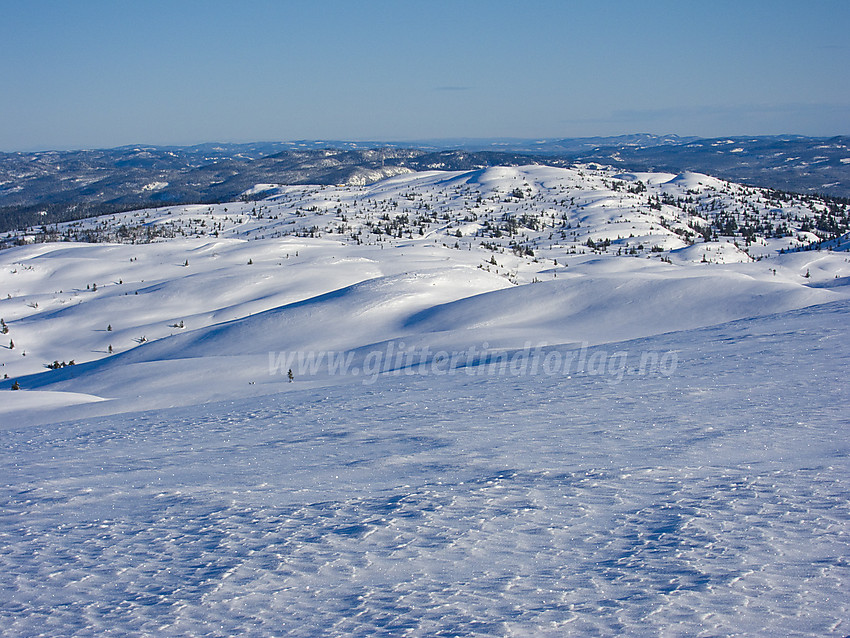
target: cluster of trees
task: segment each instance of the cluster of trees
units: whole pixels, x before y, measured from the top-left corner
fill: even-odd
[[[75,366],[75,362],[73,359],[68,362],[62,361],[61,364],[58,360],[54,360],[54,362],[45,366],[49,369],[57,370],[61,368],[64,368],[68,366]]]

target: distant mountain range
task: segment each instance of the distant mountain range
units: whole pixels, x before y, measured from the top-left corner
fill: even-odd
[[[331,141],[325,140],[237,144],[204,144],[193,146],[129,146],[100,150],[0,153],[0,230],[75,219],[122,210],[171,204],[229,202],[257,184],[368,184],[389,176],[421,170],[465,170],[500,165],[543,164],[562,167],[578,162],[593,162],[629,170],[696,171],[736,182],[796,192],[850,197],[850,137],[815,138],[798,136],[740,137],[710,139],[639,134],[625,136],[534,140],[512,139],[444,139],[400,143]]]

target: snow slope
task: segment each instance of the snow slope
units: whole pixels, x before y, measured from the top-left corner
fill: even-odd
[[[605,375],[527,376],[448,375],[384,376],[368,389],[356,384],[296,389],[266,397],[20,428],[4,431],[0,568],[6,576],[0,614],[4,635],[329,635],[352,634],[473,635],[846,635],[850,608],[847,539],[850,532],[847,393],[849,303],[841,302],[618,344],[631,351],[677,351],[675,374],[626,375],[615,385]]]
[[[846,635],[848,605],[847,384],[850,262],[845,239],[815,247],[802,227],[823,210],[817,200],[788,199],[696,174],[619,174],[603,168],[530,167],[402,175],[365,187],[262,187],[266,200],[131,212],[72,223],[49,231],[74,241],[31,243],[49,237],[34,228],[25,244],[0,252],[0,432],[0,570],[7,575],[0,600],[2,635],[268,635],[411,634]],[[737,213],[740,222],[795,224],[790,236],[701,238],[707,223],[720,232]]]
[[[285,277],[254,273],[257,263],[138,285],[139,295],[125,295],[100,288],[92,299],[38,315],[35,319],[11,323],[17,348],[29,348],[28,356],[9,363],[20,365],[75,357],[75,366],[15,378],[25,390],[68,392],[69,402],[76,403],[75,392],[111,400],[69,409],[64,418],[117,411],[195,404],[217,399],[281,391],[282,377],[269,371],[270,353],[357,352],[356,368],[370,352],[385,352],[388,342],[420,351],[430,347],[429,362],[437,352],[467,351],[474,347],[495,352],[544,344],[598,344],[703,326],[831,301],[844,297],[843,287],[817,288],[759,273],[747,274],[727,267],[699,268],[620,258],[595,259],[570,269],[558,278],[515,287],[493,273],[463,265],[442,265],[429,248],[415,271],[402,271],[415,251],[382,260],[346,261],[342,250],[315,246],[318,256]],[[301,383],[317,379],[324,383],[354,381],[353,375],[324,376],[319,371],[296,370]],[[88,363],[78,354],[83,343],[100,354]],[[334,289],[310,296],[302,277],[315,281],[315,290]],[[332,249],[341,263],[321,269]],[[28,408],[16,418],[35,419],[38,411]],[[147,342],[127,344],[130,335],[143,335]],[[365,279],[336,289],[336,285],[365,274]],[[382,271],[398,273],[371,277],[379,263]],[[248,271],[253,276],[243,279],[232,270]],[[41,419],[57,419],[54,407]],[[107,342],[120,348],[109,357]],[[172,261],[166,268],[186,271]],[[44,356],[48,346],[60,354]],[[12,403],[1,408],[20,412]]]
[[[772,200],[773,195],[696,174],[620,174],[598,168],[561,169],[533,166],[446,173],[437,171],[399,176],[365,187],[262,187],[266,200],[132,212],[66,224],[54,232],[97,239],[156,240],[152,243],[35,243],[0,252],[0,315],[8,325],[9,345],[0,350],[0,364],[8,387],[16,380],[26,390],[64,392],[75,407],[65,416],[197,403],[219,398],[280,391],[279,377],[268,373],[269,352],[359,352],[361,358],[388,341],[449,352],[474,347],[495,350],[541,344],[601,343],[702,326],[839,299],[847,287],[834,284],[850,274],[846,253],[821,251],[778,253],[801,242],[768,238],[745,246],[732,238],[689,244],[696,228],[744,209],[784,223],[820,211],[817,200]],[[0,409],[31,421],[36,415],[9,402]],[[111,400],[81,407],[73,393]],[[72,361],[76,366],[46,371],[46,366]]]

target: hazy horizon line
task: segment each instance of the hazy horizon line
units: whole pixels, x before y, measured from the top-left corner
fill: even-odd
[[[370,148],[379,148],[383,146],[403,145],[410,148],[416,148],[420,145],[442,146],[447,149],[451,142],[467,144],[478,143],[507,143],[544,144],[562,141],[569,141],[628,138],[630,137],[677,138],[684,140],[751,139],[776,139],[789,138],[823,140],[850,136],[850,133],[838,133],[831,135],[809,135],[797,133],[707,136],[672,133],[656,133],[635,132],[611,135],[547,136],[523,137],[519,136],[506,136],[478,137],[452,136],[428,138],[346,139],[329,138],[265,139],[238,141],[209,140],[189,143],[163,143],[133,142],[111,146],[92,146],[37,147],[20,148],[12,150],[0,149],[0,154],[94,151],[106,151],[130,148],[179,149],[216,145],[229,146],[245,146],[269,144],[316,144],[325,142],[329,144],[374,145]]]

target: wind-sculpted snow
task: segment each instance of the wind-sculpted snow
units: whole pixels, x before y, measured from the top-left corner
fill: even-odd
[[[677,351],[679,364],[673,374],[625,375],[618,385],[600,376],[385,376],[369,387],[347,384],[192,407],[7,429],[0,454],[0,573],[0,628],[4,636],[59,635],[541,635],[847,635],[850,606],[848,417],[846,410],[850,304],[843,302],[617,344],[630,351]]]
[[[338,383],[373,379],[378,372],[405,367],[412,373],[447,372],[437,359],[442,356],[452,360],[451,368],[506,356],[509,351],[525,348],[608,343],[797,308],[846,297],[841,286],[823,290],[785,281],[761,280],[732,272],[721,274],[664,265],[624,271],[611,264],[591,264],[584,275],[578,269],[557,279],[523,286],[509,286],[483,270],[460,267],[425,270],[375,278],[233,320],[175,334],[86,363],[18,378],[25,390],[68,393],[68,410],[26,405],[26,412],[10,403],[4,411],[17,410],[10,418],[31,422],[160,407],[196,404],[223,398],[280,392],[282,375],[293,367],[300,383]],[[112,400],[80,404],[75,392]],[[566,359],[559,358],[559,369],[568,374]],[[539,352],[538,369],[547,355]],[[86,304],[69,307],[72,313]],[[271,295],[254,303],[267,303]],[[402,358],[396,352],[411,351]]]

